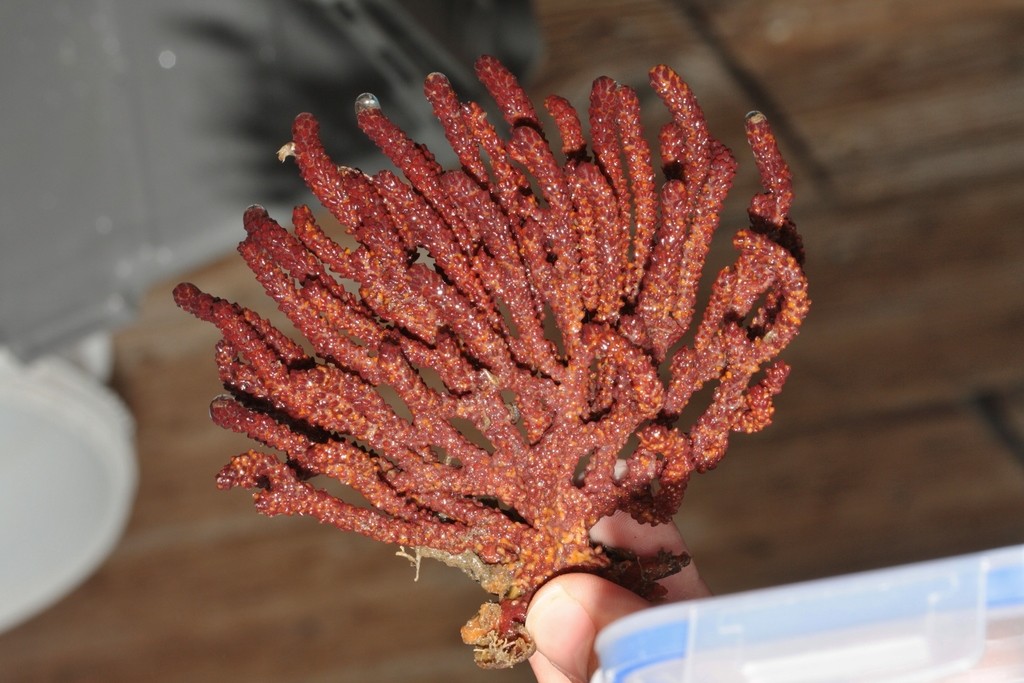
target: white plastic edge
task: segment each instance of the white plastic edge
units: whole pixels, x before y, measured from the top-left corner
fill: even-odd
[[[53,581],[43,589],[23,592],[0,604],[0,632],[19,624],[53,605],[93,574],[109,555],[122,535],[132,508],[138,477],[134,446],[134,422],[125,405],[112,391],[71,362],[58,357],[44,357],[23,366],[6,348],[0,348],[0,382],[4,394],[16,396],[21,405],[30,405],[46,414],[58,413],[66,423],[96,445],[107,471],[114,492],[91,539],[78,556],[72,558],[55,573]]]

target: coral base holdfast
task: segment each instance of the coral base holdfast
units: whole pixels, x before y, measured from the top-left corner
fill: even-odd
[[[642,559],[591,540],[589,530],[601,518],[621,510],[644,524],[666,523],[678,509],[690,474],[714,468],[725,452],[730,431],[755,432],[768,425],[789,367],[775,358],[797,333],[809,307],[800,239],[790,219],[791,177],[764,115],[752,112],[745,129],[764,189],[749,204],[750,225],[735,234],[736,261],[716,275],[699,320],[694,321],[702,270],[737,164],[729,150],[709,134],[703,114],[689,87],[666,65],[652,68],[649,82],[672,116],[659,132],[661,182],[642,130],[637,92],[606,77],[595,80],[588,105],[589,151],[579,115],[565,99],[552,96],[543,102],[562,142],[557,154],[548,144],[538,113],[512,74],[493,58],[481,57],[475,69],[503,115],[507,131],[498,132],[477,103],[461,102],[443,74],[429,74],[424,91],[462,168],[447,170],[389,120],[372,94],[356,100],[357,123],[406,177],[385,170],[372,175],[336,164],[325,154],[313,116],[299,114],[280,158],[293,157],[308,187],[359,246],[345,249],[327,235],[307,206],[297,207],[288,231],[257,205],[246,210],[240,252],[266,291],[309,344],[301,346],[251,310],[183,283],[173,291],[178,306],[220,328],[215,360],[227,393],[212,402],[212,420],[268,446],[236,456],[216,476],[219,488],[251,488],[259,512],[306,516],[458,566],[495,597],[461,631],[482,667],[506,667],[523,660],[535,650],[524,624],[527,604],[538,588],[553,576],[577,570],[603,575],[652,600],[660,595],[657,579],[680,569],[689,559],[666,554]],[[318,486],[326,477],[352,488],[363,501],[343,500]],[[680,425],[682,411],[700,389],[707,404],[691,424]]]

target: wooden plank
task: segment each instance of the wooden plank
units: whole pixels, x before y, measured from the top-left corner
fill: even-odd
[[[863,3],[847,0],[832,2],[741,2],[700,4],[709,19],[709,30],[717,32],[728,51],[774,98],[819,163],[833,175],[833,190],[848,199],[917,192],[938,182],[946,184],[1022,171],[1024,167],[1019,113],[1024,105],[1024,77],[1020,70],[1024,8],[1016,1],[965,3],[955,1]]]
[[[678,12],[674,12],[667,0],[644,0],[628,3],[628,10],[620,0],[547,0],[535,3],[539,25],[546,40],[540,69],[534,82],[534,90],[541,96],[554,92],[580,102],[584,105],[591,81],[600,74],[633,84],[645,82],[648,69],[685,49],[700,46],[692,29]]]
[[[779,414],[800,424],[809,421],[835,421],[923,404],[967,402],[980,392],[1024,385],[1024,351],[1018,341],[1024,333],[1024,277],[1024,231],[1008,226],[1006,220],[1024,210],[1024,200],[1012,180],[962,196],[937,194],[921,202],[852,207],[832,215],[824,207],[799,217],[806,239],[812,310],[801,336],[785,354],[795,369],[783,398],[786,411]]]
[[[697,477],[690,486],[677,520],[704,576],[715,591],[728,592],[935,558],[1024,542],[1024,470],[969,408],[947,407],[926,411],[847,421],[792,436],[780,436],[770,431],[754,437],[735,436],[730,452],[717,470]]]
[[[96,578],[56,608],[0,639],[0,656],[6,681],[54,680],[85,681],[249,680],[253,681],[366,680],[471,680],[480,675],[473,662],[471,650],[461,644],[457,630],[485,597],[481,590],[453,569],[425,562],[418,582],[413,582],[414,570],[390,548],[319,526],[309,520],[260,520],[260,529],[241,530],[214,540],[202,537],[137,553],[128,548],[115,554]],[[521,671],[495,675],[495,681],[528,680]]]

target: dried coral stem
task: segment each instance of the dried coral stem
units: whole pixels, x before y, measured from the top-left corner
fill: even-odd
[[[646,595],[658,585],[636,583],[588,533],[597,520],[620,509],[647,523],[666,522],[677,511],[690,473],[712,468],[722,459],[730,431],[757,431],[769,423],[789,366],[773,359],[793,339],[809,307],[800,241],[788,214],[792,200],[791,177],[763,114],[748,115],[747,133],[764,189],[750,204],[751,227],[736,234],[737,261],[717,275],[700,321],[694,321],[698,284],[737,164],[728,150],[710,134],[690,88],[667,66],[651,69],[651,85],[673,117],[658,136],[665,182],[658,186],[635,91],[604,77],[594,82],[588,112],[590,151],[577,112],[561,97],[544,101],[561,137],[561,159],[549,148],[536,110],[511,73],[491,57],[477,63],[477,74],[498,105],[510,133],[501,137],[476,103],[462,103],[442,74],[428,75],[424,90],[462,167],[448,171],[388,118],[372,95],[359,98],[357,123],[402,172],[369,175],[336,164],[326,155],[314,117],[300,114],[281,156],[292,156],[317,199],[359,244],[354,250],[339,247],[307,207],[296,208],[289,232],[258,207],[248,209],[240,252],[269,296],[309,342],[311,354],[252,311],[182,284],[174,291],[178,305],[221,330],[216,358],[227,395],[213,402],[212,419],[284,455],[252,450],[235,457],[218,475],[219,486],[252,488],[257,508],[267,514],[302,514],[375,539],[412,548],[413,558],[432,557],[460,568],[498,597],[462,631],[483,666],[509,665],[533,651],[523,623],[530,595],[550,577],[569,570],[602,572]],[[695,392],[712,383],[711,401],[689,429],[676,424]],[[339,499],[316,485],[325,476],[357,491],[369,506]],[[654,558],[670,572],[683,558]]]

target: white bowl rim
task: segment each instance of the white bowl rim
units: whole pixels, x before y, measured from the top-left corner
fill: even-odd
[[[88,535],[72,548],[59,566],[36,567],[33,575],[35,579],[30,586],[0,586],[0,632],[13,627],[43,611],[64,597],[95,572],[109,555],[119,540],[129,517],[136,489],[138,475],[134,447],[134,424],[128,409],[114,392],[67,360],[56,356],[45,357],[23,365],[4,349],[0,349],[0,410],[10,410],[52,423],[55,429],[71,430],[101,470],[107,487],[100,502],[101,512],[90,526]],[[7,560],[28,555],[13,548]]]

